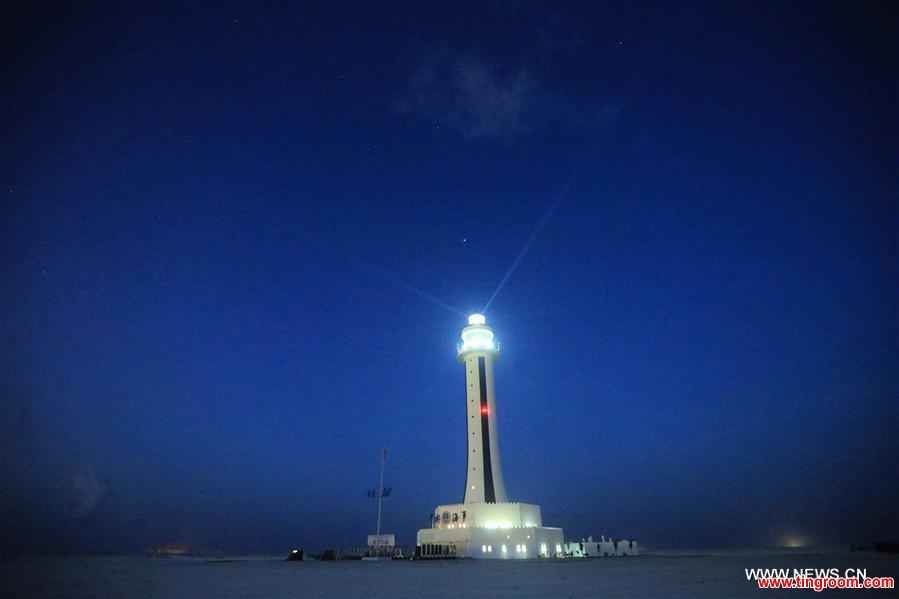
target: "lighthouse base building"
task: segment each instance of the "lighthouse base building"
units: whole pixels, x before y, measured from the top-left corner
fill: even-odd
[[[562,557],[564,550],[563,532],[561,528],[542,526],[540,506],[526,503],[473,503],[441,505],[435,509],[432,528],[418,530],[416,554],[423,559],[436,559],[458,557],[489,559],[522,559],[544,557]]]

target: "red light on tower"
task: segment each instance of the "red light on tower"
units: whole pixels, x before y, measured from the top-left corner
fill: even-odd
[[[486,406],[482,406],[480,410],[481,414],[485,415],[488,414],[488,407]]]

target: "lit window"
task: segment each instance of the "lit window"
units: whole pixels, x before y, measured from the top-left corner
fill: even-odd
[[[487,551],[487,547],[486,545],[482,545],[482,552],[486,552]]]
[[[504,553],[508,552],[507,551],[507,547],[504,543],[501,547],[501,551]]]

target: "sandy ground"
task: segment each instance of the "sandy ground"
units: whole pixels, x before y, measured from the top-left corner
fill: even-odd
[[[612,597],[766,597],[819,595],[811,590],[761,590],[745,576],[744,568],[866,568],[869,576],[899,576],[899,555],[841,551],[813,552],[796,550],[775,552],[743,551],[686,551],[655,553],[634,558],[616,558],[516,561],[394,562],[285,562],[282,556],[234,557],[236,561],[216,562],[198,558],[84,557],[17,558],[0,562],[0,588],[4,596],[23,597],[377,597]],[[826,596],[899,597],[897,590],[824,590]]]

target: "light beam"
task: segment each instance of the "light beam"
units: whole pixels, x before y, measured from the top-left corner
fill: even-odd
[[[485,313],[491,304],[515,270],[534,242],[563,200],[568,194],[575,180],[583,169],[586,159],[582,158],[579,162],[563,187],[557,195],[554,202],[548,208],[534,229],[521,250],[515,258],[494,292],[481,312]]]
[[[467,316],[467,314],[449,305],[435,297],[411,285],[392,273],[380,267],[349,256],[343,256],[358,266],[378,275],[387,280],[392,282],[401,287],[456,314],[463,316]]]
[[[435,297],[408,283],[398,276],[383,268],[368,262],[352,256],[348,253],[337,248],[320,238],[307,235],[307,238],[313,240],[321,247],[333,255],[341,259],[352,263],[361,268],[377,275],[417,295],[422,298],[442,307],[460,316],[467,316],[467,314],[449,305]]]

